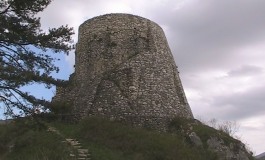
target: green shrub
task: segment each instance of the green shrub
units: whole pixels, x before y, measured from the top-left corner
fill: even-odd
[[[72,104],[69,102],[54,102],[50,105],[49,109],[50,109],[52,113],[57,114],[67,114],[72,113],[73,107],[72,109]]]

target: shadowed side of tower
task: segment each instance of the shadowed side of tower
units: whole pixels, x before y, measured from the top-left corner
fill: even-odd
[[[144,18],[127,14],[109,14],[90,19],[82,24],[79,29],[79,34],[76,52],[76,56],[75,73],[70,77],[68,86],[61,88],[57,88],[56,96],[53,98],[53,102],[59,102],[68,101],[73,105],[74,113],[80,118],[88,116],[100,116],[112,119],[120,120],[131,123],[135,125],[148,126],[155,128],[159,127],[167,121],[175,117],[179,117],[194,118],[185,96],[175,63],[163,31],[156,23]]]

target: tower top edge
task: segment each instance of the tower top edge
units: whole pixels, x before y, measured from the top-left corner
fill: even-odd
[[[155,22],[149,19],[136,15],[125,13],[107,13],[109,14],[105,14],[94,17],[87,20],[82,23],[79,27],[80,28],[81,28],[87,24],[94,23],[97,21],[108,19],[116,19],[121,18],[128,19],[128,21],[133,18],[141,21],[147,21],[153,24],[161,29],[162,29],[160,25],[159,25]]]

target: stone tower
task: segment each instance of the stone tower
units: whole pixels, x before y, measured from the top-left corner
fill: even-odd
[[[135,125],[147,125],[158,126],[166,121],[175,117],[180,117],[193,118],[192,112],[186,99],[177,68],[172,55],[162,28],[155,23],[147,19],[137,16],[126,14],[108,14],[90,19],[84,22],[79,28],[79,35],[76,50],[75,72],[70,77],[68,84],[64,87],[58,87],[56,95],[53,99],[53,102],[68,102],[73,106],[75,115],[80,118],[93,115],[129,122]]]

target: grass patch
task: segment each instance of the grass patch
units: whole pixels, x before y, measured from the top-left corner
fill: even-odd
[[[90,149],[92,153],[92,159],[97,160],[179,160],[177,159],[186,160],[194,159],[199,160],[212,160],[216,159],[216,155],[209,151],[205,150],[202,148],[198,148],[188,144],[183,136],[175,134],[167,133],[161,133],[154,131],[150,131],[143,129],[138,129],[129,127],[124,125],[117,122],[112,122],[97,118],[88,118],[80,123],[73,125],[66,125],[56,124],[59,129],[70,137],[74,137],[78,139],[82,144]]]
[[[0,125],[0,159],[3,160],[68,160],[69,158],[70,148],[66,145],[61,144],[62,138],[52,133],[47,131],[45,127],[39,127],[39,125],[28,121],[29,120],[20,120],[7,125]]]
[[[196,160],[214,160],[218,159],[217,155],[207,149],[207,140],[211,137],[218,137],[229,143],[237,141],[225,134],[203,124],[198,121],[182,119],[175,119],[169,126],[169,133],[162,133],[155,131],[145,129],[135,128],[116,122],[110,122],[110,121],[98,118],[88,118],[78,123],[73,124],[60,121],[48,120],[45,123],[56,128],[64,135],[64,138],[55,134],[47,131],[44,125],[37,124],[27,120],[23,120],[5,125],[0,125],[0,160],[66,160],[70,159],[69,154],[72,148],[60,142],[65,138],[71,138],[76,139],[81,143],[83,148],[88,148],[91,153],[91,158],[94,160]],[[196,147],[190,140],[187,133],[190,133],[195,132],[201,139],[204,145],[205,146]]]

